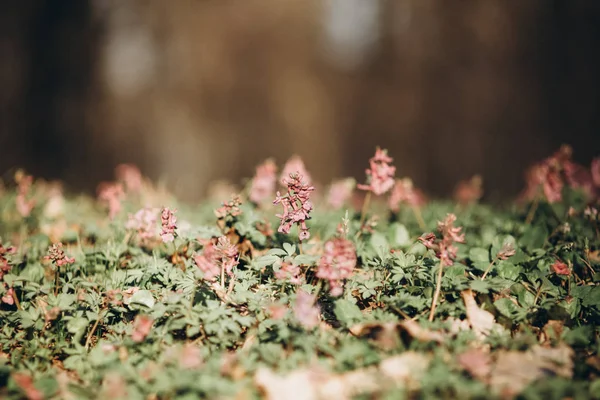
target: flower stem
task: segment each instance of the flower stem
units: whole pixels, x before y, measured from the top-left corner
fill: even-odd
[[[60,267],[58,266],[56,266],[55,276],[54,293],[56,297],[58,295],[59,287],[59,277]]]
[[[539,205],[540,197],[536,196],[529,210],[528,214],[526,218],[525,224],[530,225],[534,218],[536,212]]]
[[[426,231],[427,228],[422,216],[421,212],[419,207],[415,206],[413,206],[412,209],[421,230]]]
[[[440,295],[441,289],[441,285],[443,273],[443,264],[441,260],[440,259],[436,289],[432,301],[431,312],[430,310],[429,321],[433,321],[438,299]]]
[[[481,278],[481,280],[484,280],[497,260],[497,257],[492,260],[487,268]]]
[[[12,296],[14,300],[16,306],[18,310],[22,310],[22,308],[16,292],[16,289],[15,291],[13,286]]]
[[[221,286],[224,290],[225,287],[224,285],[225,279],[225,265],[223,261],[221,264]]]
[[[359,226],[358,236],[360,236],[368,209],[370,202],[371,197],[371,193],[370,191],[366,194],[361,211],[361,216]]]

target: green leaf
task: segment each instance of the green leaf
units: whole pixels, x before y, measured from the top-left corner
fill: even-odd
[[[490,286],[488,282],[484,280],[474,280],[469,283],[470,288],[477,292],[482,293],[488,293],[489,291]]]
[[[533,250],[542,248],[545,242],[548,235],[547,231],[544,227],[538,226],[530,226],[525,232],[522,237],[519,243],[522,247],[523,246],[531,253]]]
[[[374,232],[370,238],[370,243],[372,247],[375,251],[379,258],[384,259],[389,255],[389,250],[390,248],[386,237],[382,233],[378,232]]]
[[[345,299],[339,299],[335,301],[335,307],[334,312],[336,317],[339,321],[348,325],[356,323],[363,319],[363,315],[357,305]]]
[[[402,224],[394,223],[391,227],[392,236],[394,245],[404,247],[402,246],[407,246],[411,244],[410,235],[406,227]]]
[[[85,318],[81,317],[77,317],[68,321],[67,325],[67,329],[69,333],[76,335],[80,333],[86,329],[89,324],[89,321]]]
[[[508,298],[502,298],[495,301],[494,305],[499,312],[504,316],[512,319],[520,312],[520,308],[516,305]]]
[[[469,251],[469,258],[474,262],[481,262],[489,264],[490,261],[489,254],[488,250],[483,248],[475,247],[476,248],[471,248]]]
[[[253,264],[258,268],[262,268],[271,265],[280,260],[281,260],[278,256],[274,255],[263,255],[253,260]]]
[[[145,306],[149,308],[153,308],[155,303],[155,300],[151,292],[147,290],[140,290],[136,292],[135,292],[130,299],[129,303],[132,304],[140,304]]]

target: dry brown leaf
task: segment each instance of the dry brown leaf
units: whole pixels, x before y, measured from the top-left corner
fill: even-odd
[[[466,309],[467,318],[474,332],[479,339],[483,339],[489,335],[496,324],[494,316],[490,312],[480,309],[475,300],[474,293],[470,289],[461,292]]]
[[[399,323],[393,322],[386,322],[382,323],[378,322],[374,322],[370,323],[365,323],[357,324],[349,328],[350,332],[357,337],[372,339],[377,346],[385,350],[389,350],[398,347],[400,338],[398,330]]]
[[[380,370],[383,374],[385,376],[393,380],[397,384],[402,384],[406,385],[410,388],[414,388],[417,386],[420,379],[427,369],[431,359],[424,354],[411,351],[408,351],[400,355],[383,360],[380,364]]]
[[[420,341],[424,342],[428,342],[432,341],[436,342],[441,343],[445,340],[445,336],[440,332],[436,331],[432,331],[428,329],[423,328],[419,323],[413,320],[405,320],[399,324],[410,336]]]
[[[490,384],[493,389],[504,396],[512,397],[518,394],[530,384],[537,380],[546,376],[556,375],[568,378],[572,377],[573,367],[573,363],[572,359],[573,353],[572,349],[565,345],[555,348],[547,348],[539,346],[535,346],[526,352],[512,351],[505,351],[499,352],[491,373]]]
[[[492,359],[490,353],[480,348],[472,348],[461,354],[457,358],[459,365],[463,368],[473,377],[482,381],[486,382],[492,370]]]
[[[356,324],[348,329],[354,335],[358,337],[371,339],[381,348],[385,350],[390,350],[399,346],[399,339],[403,336],[418,340],[424,342],[430,342],[432,341],[440,343],[444,341],[444,335],[439,332],[429,330],[424,328],[417,322],[413,320],[407,320],[400,322],[375,322]]]
[[[276,400],[308,400],[349,399],[361,395],[374,395],[389,387],[400,385],[412,389],[417,389],[420,379],[428,367],[431,359],[427,356],[416,352],[406,352],[400,355],[383,360],[378,367],[369,367],[341,374],[335,374],[316,367],[297,370],[285,376],[279,375],[269,369],[263,368],[259,369],[254,377],[254,381],[258,388],[263,391],[267,399]]]
[[[539,334],[539,340],[542,344],[550,342],[554,340],[559,340],[562,334],[563,330],[563,325],[564,325],[563,321],[555,320],[549,320],[543,328]]]

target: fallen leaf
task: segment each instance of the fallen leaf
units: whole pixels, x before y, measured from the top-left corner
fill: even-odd
[[[398,347],[400,340],[400,336],[398,330],[399,324],[395,322],[374,322],[370,323],[363,323],[354,325],[348,329],[355,336],[362,338],[372,339],[377,346],[385,350],[390,350]]]
[[[489,335],[496,324],[494,316],[490,312],[480,309],[475,300],[474,293],[469,289],[461,292],[466,309],[467,318],[475,334],[479,339],[483,339]]]
[[[457,356],[457,360],[460,366],[466,370],[471,376],[482,381],[487,381],[492,369],[492,359],[490,353],[480,348],[472,348]]]
[[[525,352],[513,351],[503,351],[499,352],[491,373],[490,384],[493,390],[505,396],[512,397],[518,394],[529,385],[540,378],[558,375],[567,378],[571,378],[574,365],[572,359],[573,353],[572,349],[565,345],[554,348],[547,348],[540,346],[535,346]]]
[[[417,322],[413,320],[406,320],[399,323],[402,329],[403,329],[413,338],[423,342],[432,342],[430,341],[441,343],[445,340],[445,336],[441,332],[429,330],[424,328]]]
[[[411,388],[416,388],[420,379],[423,375],[429,366],[430,358],[423,354],[411,351],[407,351],[399,355],[383,360],[380,364],[380,371],[386,376],[392,379],[397,384],[404,384]]]

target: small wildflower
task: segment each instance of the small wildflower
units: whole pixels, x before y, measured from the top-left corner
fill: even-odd
[[[119,182],[123,182],[127,191],[131,193],[138,193],[141,191],[143,182],[142,175],[138,167],[133,164],[119,164],[115,169],[115,173],[116,177]]]
[[[317,326],[319,322],[319,317],[320,313],[319,308],[315,306],[316,296],[308,293],[302,290],[298,290],[296,294],[296,299],[293,311],[295,317],[306,329],[310,330]]]
[[[153,239],[157,236],[157,216],[158,210],[155,208],[146,207],[138,211],[133,215],[129,214],[129,219],[126,225],[126,229],[136,231],[137,234],[142,243],[146,242]]]
[[[163,242],[166,243],[173,242],[176,234],[175,230],[177,229],[176,223],[177,221],[175,214],[178,210],[171,210],[168,208],[163,208],[161,212],[161,222],[162,230],[160,234]]]
[[[7,289],[5,294],[1,299],[2,302],[9,305],[14,305],[14,289],[11,287]],[[5,285],[5,289],[6,288],[6,284],[3,285]]]
[[[17,195],[15,201],[17,210],[22,217],[24,218],[29,216],[34,208],[35,202],[33,199],[27,200],[28,195],[33,182],[33,178],[29,175],[25,175],[21,170],[15,175],[15,179],[18,185],[17,191]]]
[[[454,243],[464,243],[465,235],[461,233],[462,227],[453,227],[457,217],[453,214],[447,214],[446,219],[438,222],[438,230],[442,235],[442,239],[437,239],[433,233],[429,233],[422,236],[419,239],[426,247],[432,249],[436,252],[436,256],[440,259],[443,266],[449,266],[453,265],[453,261],[456,257],[458,249],[454,245]]]
[[[597,219],[599,214],[599,210],[594,207],[588,206],[584,211],[584,216],[593,221]]]
[[[230,242],[228,236],[222,236],[218,238],[216,243],[211,240],[206,243],[202,254],[199,254],[194,257],[194,260],[199,269],[204,273],[204,279],[210,281],[214,280],[220,274],[222,269],[231,277],[233,274],[232,269],[239,264],[237,247]]]
[[[279,320],[283,319],[287,313],[288,311],[288,307],[284,305],[280,304],[273,303],[267,307],[267,311],[269,315],[272,319]]]
[[[137,315],[134,320],[133,325],[132,338],[134,342],[143,342],[150,332],[154,321],[150,316],[144,315]]]
[[[356,186],[360,189],[373,192],[376,195],[381,195],[389,191],[395,185],[394,178],[396,168],[389,164],[394,160],[386,154],[388,152],[377,147],[375,156],[370,159],[370,168],[366,170],[368,184],[366,185],[360,184]]]
[[[556,260],[551,266],[552,271],[558,275],[562,275],[567,276],[571,274],[571,271],[568,265],[560,260]]]
[[[405,178],[397,180],[392,190],[388,203],[390,210],[394,212],[398,212],[401,204],[406,204],[412,207],[420,207],[426,202],[423,193],[419,190],[414,188],[413,181],[409,178]]]
[[[276,175],[277,167],[272,159],[268,159],[256,168],[256,173],[252,181],[249,196],[250,201],[256,204],[261,204],[266,200],[272,198],[275,191],[277,179]]]
[[[600,188],[600,157],[598,157],[591,161],[591,175],[593,183],[596,188]]]
[[[50,246],[48,250],[48,258],[58,267],[65,265],[73,264],[76,260],[72,257],[68,257],[63,250],[63,245],[60,241]]]
[[[498,253],[497,254],[497,258],[500,260],[506,260],[516,254],[516,251],[512,243],[508,242],[509,243],[504,243],[502,247]]]
[[[475,175],[470,179],[459,182],[456,187],[454,191],[454,199],[461,205],[468,205],[476,203],[480,200],[483,194],[482,183],[482,179],[480,175]]]
[[[230,201],[222,203],[222,207],[219,208],[214,211],[215,215],[220,219],[232,219],[242,214],[240,207],[242,203],[239,195],[232,196]]]
[[[310,217],[310,213],[313,207],[310,201],[310,195],[314,188],[303,181],[303,177],[298,173],[290,175],[289,179],[284,180],[288,188],[288,193],[282,196],[278,191],[276,197],[272,204],[281,204],[283,208],[283,214],[276,214],[281,221],[277,232],[289,234],[291,228],[294,223],[298,225],[300,230],[299,237],[299,241],[307,240],[310,236],[306,222]]]
[[[196,369],[202,366],[202,351],[198,346],[191,343],[186,343],[181,350],[179,357],[179,366],[183,369]]]
[[[98,199],[108,207],[109,213],[109,218],[113,220],[121,210],[121,202],[125,195],[124,193],[122,184],[118,183],[108,183],[104,182],[106,183],[101,183],[98,187]]]
[[[0,280],[2,280],[4,275],[9,272],[12,268],[12,267],[9,263],[7,257],[7,255],[15,253],[16,251],[14,247],[4,247],[1,242],[0,245]]]
[[[336,238],[326,242],[324,248],[324,253],[319,262],[316,274],[316,277],[329,281],[330,293],[333,296],[340,296],[343,292],[343,281],[351,277],[357,262],[357,257],[354,245],[350,240],[342,238]]]
[[[297,285],[302,284],[301,267],[285,261],[281,263],[280,268],[276,271],[274,273],[275,278],[281,281],[286,281],[292,284]]]
[[[340,209],[344,205],[351,199],[356,182],[353,178],[348,178],[334,181],[330,186],[327,198],[327,203],[334,209]]]
[[[283,186],[287,186],[286,182],[291,174],[295,173],[301,175],[306,183],[310,184],[312,180],[310,175],[306,169],[303,161],[298,155],[294,155],[287,161],[284,167],[280,176],[280,182]]]

